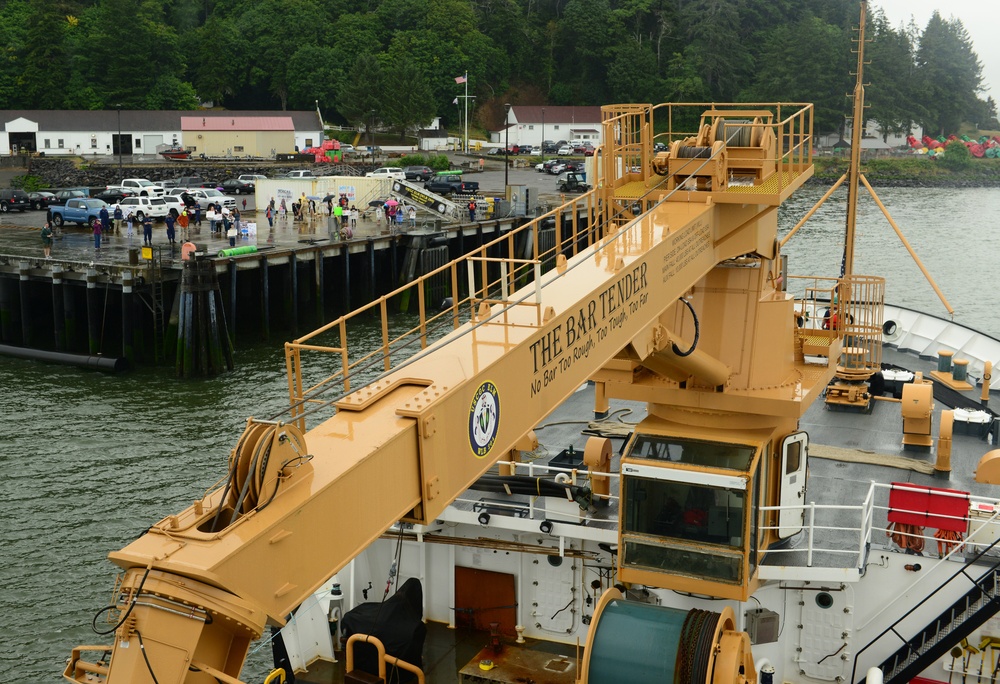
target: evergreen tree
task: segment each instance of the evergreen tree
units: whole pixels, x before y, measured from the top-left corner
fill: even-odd
[[[917,71],[920,81],[918,94],[924,109],[922,122],[926,132],[941,135],[955,133],[962,122],[973,116],[978,106],[978,94],[982,80],[982,67],[972,47],[971,41],[960,20],[944,20],[936,10],[931,17],[921,37],[916,56]]]

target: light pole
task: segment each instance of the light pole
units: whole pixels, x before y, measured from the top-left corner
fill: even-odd
[[[121,123],[121,104],[116,105],[117,112],[118,134],[119,182],[120,182],[123,177],[122,170],[122,146]]]
[[[373,108],[369,113],[370,120],[369,133],[369,137],[370,147],[372,155],[372,162],[374,165],[375,155],[374,130],[375,116],[375,111]]]
[[[545,158],[544,144],[545,142],[545,110],[544,106],[541,110],[541,129],[542,127],[541,136],[542,138],[540,147],[541,147],[542,154],[541,155],[542,161],[544,164]]]
[[[505,103],[504,108],[505,106],[505,195],[507,192],[508,185],[509,163],[509,115],[511,107],[510,103]]]

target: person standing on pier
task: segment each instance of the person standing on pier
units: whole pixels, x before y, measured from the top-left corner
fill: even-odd
[[[202,221],[201,214],[201,207],[200,203],[196,200],[194,207],[194,226],[196,226],[200,229]]]
[[[114,222],[114,232],[120,235],[123,221],[123,213],[120,204],[115,203],[114,208],[113,216]]]
[[[127,238],[131,241],[133,234],[133,223],[134,219],[133,212],[131,206],[125,210],[125,217],[127,228]]]
[[[95,219],[93,225],[93,233],[95,248],[95,250],[100,250],[101,246],[102,228],[102,223],[100,219]]]
[[[266,208],[265,215],[269,225],[269,229],[273,229],[273,221],[274,217],[273,204],[273,200]]]
[[[180,213],[177,220],[181,228],[183,241],[187,241],[189,236],[188,228],[190,219],[188,213],[188,208],[184,207]]]
[[[109,236],[111,235],[113,231],[111,222],[110,221],[110,215],[107,209],[107,206],[102,206],[99,212],[99,215],[101,222],[103,230],[107,231]]]
[[[468,207],[470,222],[475,222],[476,204],[476,200],[470,200]]]
[[[410,206],[407,211],[408,221],[410,229],[415,229],[416,225],[416,210],[414,206]]]
[[[174,228],[175,221],[174,217],[172,213],[168,213],[164,220],[165,221],[167,238],[169,243],[173,246],[175,242],[175,226]]]
[[[41,231],[41,237],[44,255],[46,259],[51,259],[51,250],[53,242],[53,234],[50,221],[49,223],[47,220]]]
[[[152,217],[147,214],[143,219],[143,235],[144,245],[152,246]]]

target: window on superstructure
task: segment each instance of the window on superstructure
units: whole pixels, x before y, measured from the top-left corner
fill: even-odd
[[[749,469],[755,452],[754,447],[743,445],[706,442],[653,435],[638,434],[629,452],[629,458],[639,458],[660,461],[668,461],[701,466],[727,469],[745,472]]]

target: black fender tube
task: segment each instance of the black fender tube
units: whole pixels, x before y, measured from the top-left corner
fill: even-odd
[[[32,360],[71,366],[111,373],[125,372],[128,368],[127,360],[123,357],[113,357],[79,354],[27,348],[8,345],[0,345],[0,355],[23,359]]]

